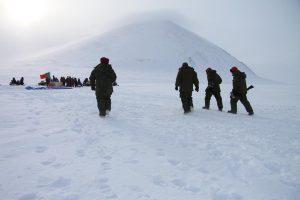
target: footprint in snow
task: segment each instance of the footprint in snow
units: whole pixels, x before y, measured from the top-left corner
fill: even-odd
[[[127,162],[130,163],[128,164],[135,165],[137,164],[141,161],[137,160],[131,160]]]
[[[32,193],[28,194],[26,194],[18,198],[18,200],[35,200],[36,198],[36,194]]]
[[[167,185],[164,180],[160,177],[154,177],[153,181],[153,185],[154,184],[158,186],[166,186]]]
[[[171,181],[175,186],[182,187],[186,186],[186,184],[183,180],[177,179],[175,179]]]
[[[38,129],[31,128],[30,129],[26,129],[26,132],[31,133],[37,132],[35,131]]]
[[[85,155],[85,151],[83,150],[78,150],[76,153],[78,157],[84,157]]]
[[[70,185],[71,181],[71,180],[66,178],[60,177],[52,183],[51,184],[50,186],[54,188],[60,188],[65,187],[69,185]]]
[[[141,192],[144,190],[142,188],[136,185],[132,185],[131,187],[130,185],[130,190],[133,192]]]
[[[201,191],[201,189],[197,187],[193,186],[189,186],[191,187],[186,188],[186,190],[192,192],[193,193],[197,193]]]
[[[106,199],[117,199],[119,197],[117,195],[113,194],[109,196],[106,196]]]
[[[165,156],[165,153],[162,151],[164,150],[158,149],[156,154],[159,156]]]
[[[106,183],[108,182],[108,178],[104,177],[103,177],[99,179],[99,181],[101,184]]]
[[[79,195],[69,195],[65,197],[61,200],[80,200],[80,199]]]
[[[100,178],[99,181],[99,189],[103,191],[104,192],[110,192],[111,190],[108,184],[107,185],[108,179],[109,178],[104,177],[102,178]]]
[[[110,164],[106,162],[102,162],[101,164],[103,168],[103,170],[108,171],[106,170],[111,170]]]
[[[45,146],[40,146],[36,147],[35,153],[36,152],[37,153],[42,153],[46,151],[47,149],[47,147]]]
[[[243,197],[238,194],[232,193],[234,194],[230,193],[230,194],[217,193],[216,195],[215,193],[213,200],[243,200]]]
[[[103,158],[106,160],[111,160],[113,158],[110,156],[104,156]]]
[[[50,161],[43,161],[45,162],[41,162],[41,164],[46,166],[52,164],[54,162]]]
[[[174,160],[168,160],[169,163],[174,166],[176,166],[181,162]]]
[[[48,158],[47,160],[41,162],[40,164],[47,166],[53,164],[56,160],[56,158],[54,157],[50,157],[52,158]]]

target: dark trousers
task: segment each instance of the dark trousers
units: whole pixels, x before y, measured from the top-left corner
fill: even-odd
[[[214,96],[217,102],[217,103],[219,110],[222,110],[223,108],[222,98],[220,92],[215,92],[211,90],[206,90],[205,103],[205,107],[208,108],[210,107],[210,102],[212,95]]]
[[[97,103],[98,109],[100,113],[100,115],[104,115],[106,114],[106,110],[111,110],[111,95],[98,94],[96,98],[97,99]]]
[[[237,102],[240,100],[242,104],[243,104],[245,108],[248,113],[253,113],[253,110],[251,105],[247,98],[247,96],[245,95],[238,94],[237,96],[236,94],[234,98],[231,98],[230,102],[231,106],[231,111],[235,113],[237,112]]]
[[[193,107],[192,92],[190,92],[180,91],[180,96],[182,104],[182,106],[185,112],[187,112],[191,110],[191,107]]]

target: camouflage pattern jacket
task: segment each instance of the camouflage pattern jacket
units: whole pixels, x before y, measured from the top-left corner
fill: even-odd
[[[211,70],[207,73],[207,77],[208,85],[206,89],[206,93],[209,89],[210,90],[213,92],[218,92],[222,91],[220,89],[220,84],[222,83],[222,79],[221,78],[216,72],[216,70]]]
[[[237,95],[241,94],[239,95],[246,95],[247,93],[246,76],[246,74],[245,73],[238,70],[232,74],[233,76],[233,82],[232,80],[233,86],[233,91],[232,89],[233,94]]]
[[[110,64],[102,64],[100,63],[95,67],[91,73],[90,78],[90,84],[92,89],[94,88],[96,89],[96,93],[103,93],[109,95],[111,95],[113,91],[113,82],[115,82],[117,77],[115,72]]]
[[[193,86],[194,84],[196,88],[199,88],[199,83],[198,79],[197,74],[192,67],[188,66],[185,62],[179,69],[176,79],[175,87],[178,87],[179,85],[180,91],[181,92],[192,92],[193,90]]]

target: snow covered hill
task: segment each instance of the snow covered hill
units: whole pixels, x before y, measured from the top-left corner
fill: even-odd
[[[237,66],[248,74],[248,79],[252,82],[263,81],[244,64],[220,48],[208,41],[190,32],[170,21],[147,21],[142,23],[136,23],[116,29],[94,38],[77,43],[32,60],[23,62],[24,69],[37,73],[46,71],[50,71],[56,74],[62,74],[62,70],[68,70],[76,74],[88,75],[92,67],[98,63],[101,56],[106,56],[110,58],[113,66],[119,71],[125,72],[130,78],[140,76],[140,72],[148,74],[144,78],[157,78],[173,80],[176,75],[178,69],[183,62],[187,62],[197,70],[200,80],[206,80],[205,73],[205,68],[210,67],[215,68],[223,78],[225,82],[230,82],[232,78],[229,70],[232,65]],[[130,71],[135,73],[126,73]]]
[[[298,86],[256,85],[255,89],[248,94],[255,112],[255,116],[248,116],[242,105],[238,105],[239,113],[235,115],[217,111],[216,102],[212,99],[212,110],[201,110],[204,100],[204,85],[201,86],[199,93],[194,93],[194,112],[184,116],[178,92],[174,90],[172,82],[134,82],[130,80],[115,88],[112,98],[112,110],[108,118],[99,118],[94,93],[88,88],[77,88],[69,90],[51,90],[29,91],[21,87],[0,86],[0,197],[4,200],[136,200],[294,200],[300,199],[300,114]],[[222,84],[222,91],[225,111],[229,109],[229,93],[231,85]]]

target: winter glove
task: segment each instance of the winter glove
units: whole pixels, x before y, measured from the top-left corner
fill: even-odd
[[[231,99],[235,99],[235,94],[234,96],[233,92],[230,92],[230,97]]]
[[[196,87],[195,90],[197,92],[199,92],[199,87]]]
[[[119,86],[116,81],[112,83],[112,86]]]
[[[175,88],[176,92],[178,90],[178,86],[176,86]]]
[[[231,93],[236,96],[238,93],[234,90],[233,89]]]
[[[234,99],[238,96],[240,96],[239,93],[235,92],[237,91],[232,90],[232,92],[230,94],[230,98]]]
[[[93,90],[95,90],[95,86],[91,86],[91,90],[95,91]]]

